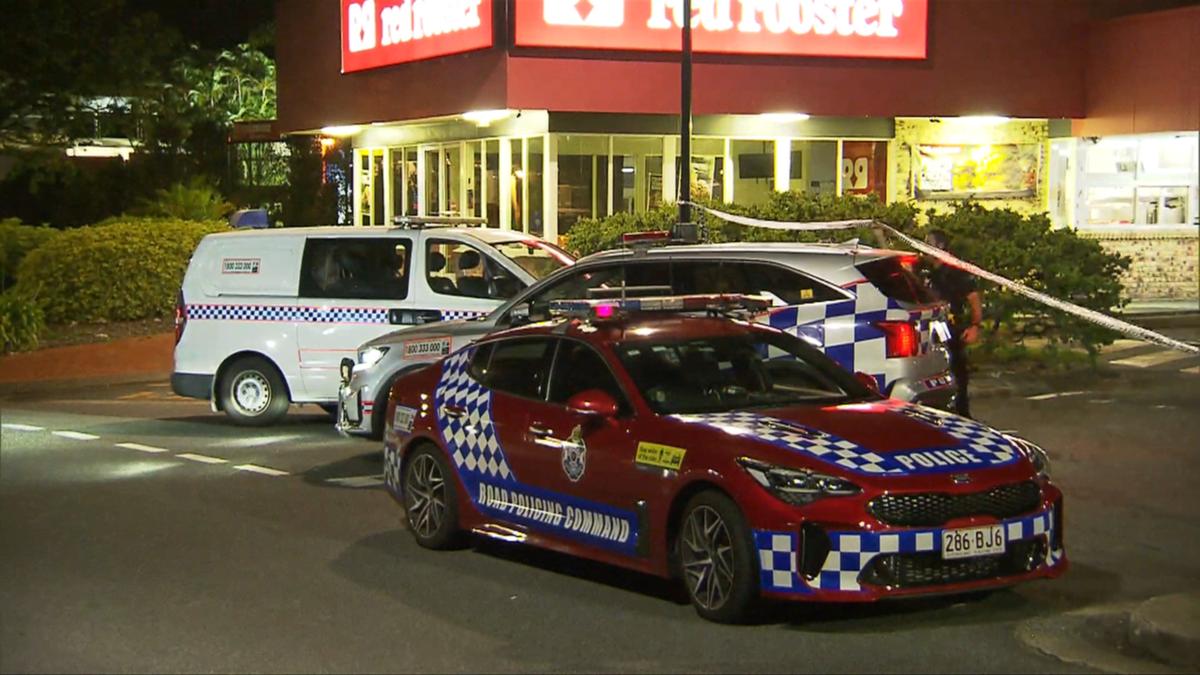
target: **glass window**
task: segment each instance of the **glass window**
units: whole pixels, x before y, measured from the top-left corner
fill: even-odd
[[[857,269],[886,296],[897,301],[916,304],[927,304],[937,300],[932,292],[911,269],[904,264],[904,260],[898,256],[892,256],[857,265]]]
[[[592,348],[584,343],[573,340],[561,340],[551,377],[549,401],[565,405],[574,395],[590,389],[598,389],[610,395],[623,411],[628,409],[624,395],[618,383],[604,359]]]
[[[840,164],[837,155],[837,141],[808,141],[792,140],[791,147],[789,190],[803,192],[811,195],[824,194],[835,194],[837,187],[837,174],[840,169]]]
[[[425,151],[425,178],[423,206],[425,215],[439,215],[441,206],[438,199],[439,191],[439,182],[441,174],[438,149],[428,147]]]
[[[426,278],[430,289],[437,294],[466,297],[500,299],[510,298],[525,286],[517,278],[493,259],[469,244],[455,241],[432,239],[426,244]]]
[[[508,142],[492,140],[484,142],[486,165],[486,173],[484,177],[486,185],[486,201],[484,215],[487,219],[489,227],[499,227],[501,198],[499,176],[499,142]]]
[[[529,205],[528,209],[529,217],[529,225],[528,232],[540,236],[544,233],[544,225],[545,219],[543,215],[544,204],[543,195],[544,182],[543,177],[543,152],[544,142],[542,137],[533,137],[528,139],[528,165],[526,169],[527,178],[529,185],[528,193]]]
[[[477,381],[481,383],[486,381],[490,360],[495,343],[486,343],[476,348],[468,368],[468,374]]]
[[[871,397],[869,391],[827,357],[794,336],[770,331],[749,330],[743,333],[658,341],[651,337],[623,342],[616,348],[619,358],[650,407],[659,414],[720,412],[751,407],[771,407],[809,403],[829,403]]]
[[[844,141],[841,160],[842,185],[843,193],[862,196],[874,194],[882,201],[886,201],[887,193],[887,143],[872,141]]]
[[[540,279],[546,276],[562,267],[571,263],[570,257],[563,252],[544,241],[530,238],[524,241],[512,241],[493,244],[494,248],[507,258],[515,262],[524,270],[536,279]]]
[[[299,287],[301,296],[311,298],[382,299],[405,299],[408,289],[408,265],[411,243],[409,239],[387,238],[343,237],[325,239],[311,238],[306,241]]]
[[[462,202],[462,172],[461,143],[443,146],[445,161],[444,167],[446,180],[445,201],[440,212],[447,215],[469,215],[464,209],[468,206]]]
[[[562,135],[558,138],[558,225],[560,234],[566,234],[573,224],[582,218],[606,216],[608,153],[608,136]]]
[[[776,306],[803,304],[848,299],[846,295],[803,274],[778,266],[765,263],[750,263],[719,261],[677,262],[674,266],[674,293],[683,294],[738,293],[755,295],[774,296]]]
[[[692,199],[711,199],[719,201],[724,200],[724,140],[712,138],[694,138],[693,142],[691,175],[690,173]]]
[[[734,183],[733,198],[736,203],[745,205],[764,204],[769,200],[774,187],[774,177],[775,161],[774,154],[775,142],[768,140],[732,140],[731,145],[731,154],[735,179]]]
[[[525,185],[526,173],[523,166],[523,158],[522,153],[523,143],[522,139],[511,139],[500,142],[509,142],[511,146],[511,160],[512,176],[511,185],[512,193],[507,201],[511,210],[511,229],[519,231],[527,231],[523,216],[524,210],[523,206],[525,198],[526,189]]]
[[[547,338],[519,338],[496,342],[481,383],[491,389],[527,398],[544,399],[546,381],[555,340]]]
[[[658,182],[657,187],[659,198],[661,198],[661,160],[663,145],[662,136],[613,136],[614,169],[613,184],[614,212],[643,212],[647,210],[652,189],[649,171],[657,163]]]

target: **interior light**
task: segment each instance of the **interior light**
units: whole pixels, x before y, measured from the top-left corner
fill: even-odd
[[[517,169],[515,172],[515,176],[519,179],[524,179],[526,176],[526,172],[522,169]]]
[[[621,169],[622,173],[630,174],[634,173],[635,169],[631,167],[626,166]]]
[[[361,130],[361,125],[342,125],[340,126],[328,126],[321,129],[323,135],[337,138],[353,136]]]
[[[329,148],[333,147],[336,143],[336,139],[328,137],[321,137],[320,142],[321,146],[325,148]]]
[[[487,126],[494,122],[504,119],[512,115],[512,111],[505,109],[497,110],[485,110],[469,111],[462,114],[462,118],[467,121],[472,122],[480,126]]]
[[[759,115],[760,118],[766,121],[780,123],[803,121],[809,119],[810,115],[805,113],[791,112],[773,112],[771,113],[764,113]]]

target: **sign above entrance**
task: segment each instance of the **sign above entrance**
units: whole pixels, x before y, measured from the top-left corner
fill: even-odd
[[[493,43],[492,0],[341,0],[341,26],[342,72],[348,73],[491,47]]]
[[[928,0],[692,0],[693,49],[697,52],[740,54],[902,59],[926,58]],[[515,37],[516,46],[609,50],[680,51],[680,30],[683,24],[683,0],[516,0]]]

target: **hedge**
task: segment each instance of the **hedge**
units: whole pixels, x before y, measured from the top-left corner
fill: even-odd
[[[44,317],[41,308],[35,300],[25,295],[10,291],[0,294],[0,348],[5,353],[35,349],[44,326]]]
[[[920,238],[932,227],[945,231],[951,239],[951,250],[960,258],[1049,294],[1104,313],[1122,305],[1120,276],[1129,267],[1130,259],[1104,251],[1097,241],[1079,238],[1072,229],[1055,229],[1044,214],[1026,216],[1007,209],[988,209],[976,203],[956,203],[949,213],[921,213],[909,203],[884,204],[874,197],[817,195],[790,192],[773,194],[768,202],[760,205],[712,204],[713,209],[774,221],[820,221],[870,219],[881,221]],[[1084,347],[1094,362],[1099,347],[1115,339],[1115,333],[983,282],[985,330],[983,349],[992,349],[1003,343],[1019,343],[1028,336],[1047,337],[1054,343]],[[644,214],[619,213],[608,218],[579,220],[569,232],[565,246],[579,256],[619,246],[621,233],[650,229],[670,229],[677,216],[676,206],[668,205]],[[871,228],[822,232],[778,230],[741,226],[696,213],[693,218],[701,224],[701,239],[706,242],[737,241],[843,241],[857,237],[865,243],[903,247],[900,242],[881,241]]]
[[[24,225],[17,219],[2,219],[0,223],[0,290],[9,288],[15,283],[17,270],[21,262],[28,253],[58,234],[59,230],[44,226],[34,226]]]
[[[134,320],[168,316],[171,312],[190,257],[203,235],[228,229],[226,223],[140,218],[114,218],[96,225],[65,231],[26,255],[18,270],[16,290],[38,299],[47,322]]]

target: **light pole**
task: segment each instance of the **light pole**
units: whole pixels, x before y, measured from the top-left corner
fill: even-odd
[[[690,199],[691,137],[692,59],[691,0],[682,0],[683,14],[681,59],[681,141],[680,148],[682,165],[677,173],[680,181],[678,212],[677,238],[695,242],[698,234],[695,226],[691,221]]]

